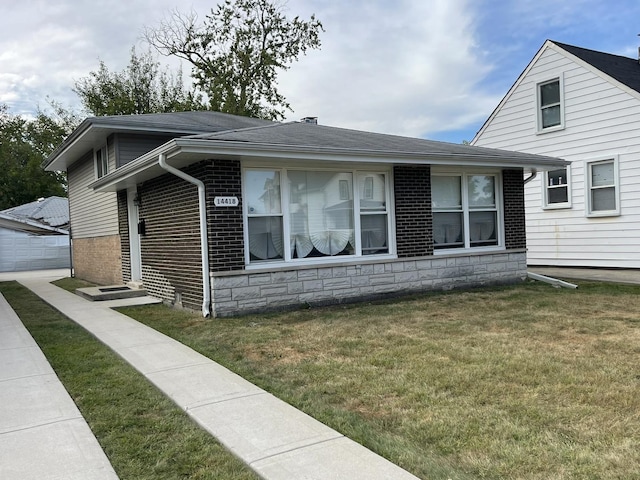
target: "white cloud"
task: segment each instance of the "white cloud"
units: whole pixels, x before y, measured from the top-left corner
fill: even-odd
[[[460,128],[484,115],[487,103],[495,105],[495,97],[484,99],[472,94],[474,87],[490,71],[490,67],[482,63],[476,51],[474,40],[473,11],[465,0],[435,0],[428,2],[395,2],[375,1],[332,4],[317,13],[326,29],[321,50],[312,52],[282,77],[281,87],[295,111],[295,118],[312,115],[318,116],[321,123],[374,131],[419,136],[435,131]]]

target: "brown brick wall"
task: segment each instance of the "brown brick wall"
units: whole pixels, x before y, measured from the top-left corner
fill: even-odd
[[[85,280],[102,285],[112,285],[122,283],[121,254],[121,247],[119,235],[108,236],[87,238],[79,238],[73,240],[73,254],[74,272],[76,277]]]
[[[431,183],[429,166],[402,166],[394,166],[394,184],[397,252],[399,258],[417,257],[431,255],[433,254],[433,235],[431,201]]]
[[[508,170],[503,170],[503,191],[505,234],[505,247],[508,249],[517,249],[526,247],[525,209],[523,171],[522,169],[510,169]]]

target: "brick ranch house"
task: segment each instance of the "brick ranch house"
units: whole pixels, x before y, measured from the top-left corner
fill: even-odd
[[[526,248],[524,206],[524,181],[536,171],[563,168],[568,163],[557,158],[321,126],[313,121],[277,123],[210,112],[187,112],[87,119],[44,163],[47,170],[66,170],[68,174],[75,275],[102,283],[136,282],[167,302],[202,310],[204,315],[222,316],[306,304],[332,303],[416,291],[516,282],[526,278]]]

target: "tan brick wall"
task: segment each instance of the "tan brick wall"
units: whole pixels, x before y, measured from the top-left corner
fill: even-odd
[[[75,275],[78,278],[102,285],[111,285],[123,283],[120,237],[119,235],[88,238],[79,238],[73,240],[73,263]]]

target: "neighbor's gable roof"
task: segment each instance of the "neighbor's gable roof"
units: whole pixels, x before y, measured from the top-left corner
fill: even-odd
[[[40,233],[53,231],[59,233],[68,233],[69,219],[69,213],[68,198],[53,196],[1,211],[0,212],[0,226],[14,230],[25,231],[33,233]]]
[[[630,93],[640,99],[640,64],[637,59],[592,50],[574,46],[550,40],[546,41],[516,80],[507,93],[485,122],[472,140],[472,144],[479,138],[489,124],[506,103],[540,57],[547,49],[551,48],[563,54],[612,83],[616,83]]]
[[[369,163],[462,166],[535,169],[555,168],[570,164],[560,159],[531,154],[434,141],[325,126],[301,122],[292,122],[259,127],[176,138],[94,182],[91,187],[99,191],[114,191],[133,186],[141,182],[165,173],[158,164],[158,156],[163,153],[169,162],[178,169],[200,160],[227,158],[258,161],[266,164],[273,160],[291,160],[311,162],[315,166],[323,162],[364,162]]]
[[[109,135],[118,132],[139,133],[153,135],[165,134],[178,136],[259,126],[272,124],[273,122],[265,120],[210,111],[191,111],[186,112],[90,117],[84,120],[42,164],[46,170],[55,171],[65,170],[74,162],[87,152],[104,143]]]
[[[640,93],[640,64],[638,60],[627,57],[582,48],[557,42],[552,42],[556,45],[592,66],[607,75],[635,91]]]

